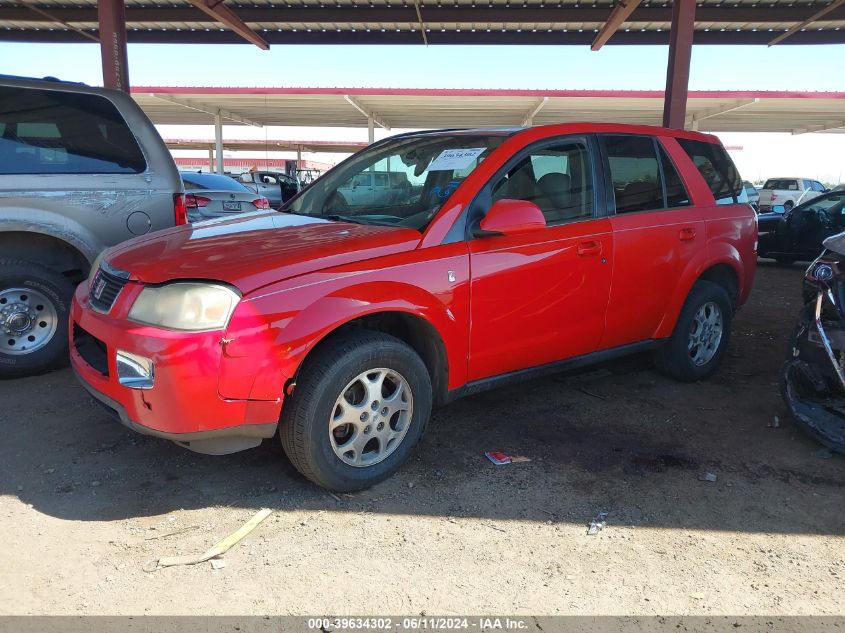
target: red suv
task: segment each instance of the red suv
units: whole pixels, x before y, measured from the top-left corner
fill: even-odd
[[[705,378],[716,369],[727,345],[733,313],[748,297],[756,265],[756,218],[749,205],[741,202],[742,181],[720,142],[710,135],[648,127],[605,124],[567,124],[516,130],[451,130],[405,134],[377,143],[346,160],[288,203],[283,213],[254,213],[163,231],[110,249],[77,291],[72,308],[71,359],[83,386],[131,428],[206,453],[227,453],[255,446],[277,433],[297,470],[321,486],[340,491],[362,489],[390,475],[406,460],[423,433],[433,406],[504,382],[651,349],[661,370],[685,382]]]

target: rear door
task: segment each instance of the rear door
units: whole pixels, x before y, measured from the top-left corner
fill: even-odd
[[[613,246],[609,220],[603,216],[603,205],[598,204],[601,180],[594,158],[594,139],[583,137],[559,137],[533,145],[516,155],[483,190],[476,202],[484,213],[496,199],[522,199],[538,204],[548,224],[541,230],[519,235],[476,237],[469,242],[471,270],[471,311],[469,380],[476,380],[589,353],[597,349],[604,327],[604,318],[610,286]]]
[[[611,218],[614,248],[613,277],[604,336],[601,343],[603,350],[653,338],[666,313],[683,273],[696,258],[704,258],[706,249],[704,221],[700,210],[694,206],[676,167],[665,150],[654,137],[635,135],[600,135],[600,141],[608,175],[609,203],[615,207],[615,213]]]

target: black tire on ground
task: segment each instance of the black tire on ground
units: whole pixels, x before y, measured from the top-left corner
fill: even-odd
[[[786,256],[778,256],[774,258],[778,264],[786,266],[792,265],[796,261],[794,257]]]
[[[671,377],[684,382],[692,382],[707,378],[716,371],[727,346],[730,336],[733,313],[733,304],[726,290],[718,284],[704,280],[699,280],[693,286],[682,308],[672,335],[654,354],[655,362],[661,372]],[[691,356],[688,346],[694,317],[700,308],[710,302],[715,303],[721,311],[722,325],[721,338],[712,357],[704,364],[696,365]]]
[[[432,405],[432,389],[430,376],[424,363],[415,351],[401,340],[383,333],[363,330],[340,334],[326,341],[304,362],[293,393],[284,404],[279,429],[282,446],[293,465],[302,475],[323,488],[340,492],[348,492],[367,488],[391,476],[409,456],[421,437],[429,419]],[[363,372],[378,368],[385,368],[399,373],[407,382],[413,398],[413,407],[408,429],[397,447],[382,461],[369,466],[352,466],[341,460],[333,449],[329,431],[329,423],[335,408],[335,403],[347,385]]]
[[[0,378],[13,378],[38,374],[62,366],[68,362],[68,327],[70,304],[74,290],[74,285],[60,273],[39,263],[27,261],[7,259],[0,259],[0,294],[14,288],[30,289],[38,293],[51,303],[57,317],[55,330],[42,347],[31,352],[15,354],[4,352],[0,347]],[[0,329],[0,334],[10,341],[15,339]],[[4,305],[8,305],[8,296]]]
[[[784,209],[785,211],[789,211],[794,207],[794,203],[791,201],[786,201],[784,204]]]

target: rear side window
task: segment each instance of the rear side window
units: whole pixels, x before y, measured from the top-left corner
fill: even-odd
[[[708,185],[715,199],[718,204],[733,204],[739,201],[743,191],[742,181],[736,168],[726,151],[721,145],[708,142],[678,138],[678,142],[693,162]]]
[[[121,115],[112,103],[102,96],[67,92],[0,87],[0,174],[107,174],[140,173],[146,170],[146,162],[138,144]]]
[[[769,190],[789,190],[796,191],[799,189],[797,181],[792,179],[768,179],[762,189]]]
[[[654,140],[650,137],[640,136],[602,136],[602,141],[609,166],[616,203],[616,212],[620,214],[661,209],[665,208],[660,164]]]

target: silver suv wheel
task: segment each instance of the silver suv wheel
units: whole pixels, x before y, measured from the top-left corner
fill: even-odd
[[[58,315],[55,305],[45,294],[31,288],[14,287],[0,290],[0,352],[12,355],[23,355],[32,353],[44,347],[54,336],[58,323]]]

